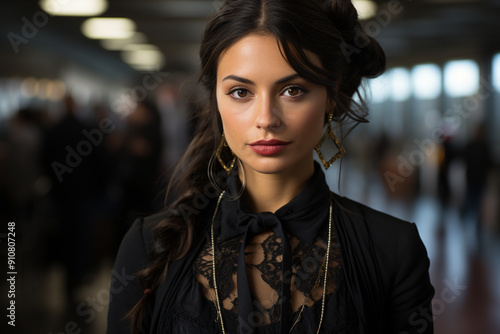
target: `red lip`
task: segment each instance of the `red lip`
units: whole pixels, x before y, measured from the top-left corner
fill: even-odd
[[[272,140],[260,140],[249,144],[250,148],[255,152],[258,154],[268,156],[273,155],[281,151],[286,148],[289,143],[290,142],[286,142],[274,139],[270,139]]]
[[[260,140],[249,144],[250,146],[259,145],[286,145],[290,143],[274,139],[269,139],[271,140]]]

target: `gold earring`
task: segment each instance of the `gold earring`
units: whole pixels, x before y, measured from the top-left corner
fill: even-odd
[[[332,129],[331,124],[333,116],[333,112],[329,113],[327,129],[325,133],[322,137],[318,144],[316,145],[315,149],[318,155],[326,170],[338,159],[344,154],[346,153],[346,151],[337,138],[334,133]],[[322,144],[326,141],[329,136],[332,139],[335,145],[338,149],[337,153],[327,161],[321,151]]]
[[[228,147],[227,141],[225,140],[225,136],[223,132],[222,135],[221,141],[217,149],[215,154],[219,161],[219,162],[224,169],[227,173],[229,175],[235,164],[236,160],[236,155],[235,157],[231,150],[231,152],[234,157],[229,167],[225,164],[221,157],[221,154],[223,147]]]

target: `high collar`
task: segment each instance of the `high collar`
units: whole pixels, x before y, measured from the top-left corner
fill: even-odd
[[[290,234],[308,243],[312,243],[317,236],[323,224],[327,221],[329,202],[329,189],[327,185],[323,171],[317,162],[314,162],[314,173],[302,191],[288,203],[281,207],[274,213],[266,212],[254,213],[244,201],[240,199],[234,200],[223,200],[221,204],[221,240],[223,241],[234,237],[244,233],[248,224],[255,219],[260,223],[265,225],[271,216],[278,219],[281,223],[285,232]],[[237,193],[239,187],[240,187],[237,175],[231,175],[228,180],[228,184],[227,189],[229,193]]]

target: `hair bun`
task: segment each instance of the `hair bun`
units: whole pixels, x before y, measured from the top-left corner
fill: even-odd
[[[358,14],[356,9],[350,0],[322,0],[324,7],[329,18],[333,21],[336,28],[341,32],[348,32],[354,30],[359,24],[358,18]]]
[[[347,76],[355,75],[372,78],[380,75],[385,71],[386,61],[385,54],[380,45],[375,39],[363,31],[358,18],[358,13],[351,0],[315,0],[318,4],[325,12],[344,40],[344,45],[341,46],[349,68]]]
[[[365,46],[361,48],[361,51],[358,56],[352,59],[360,66],[360,73],[363,77],[374,78],[380,75],[385,71],[386,65],[386,58],[385,53],[379,43],[375,39],[368,35],[362,32],[366,37],[369,42]]]

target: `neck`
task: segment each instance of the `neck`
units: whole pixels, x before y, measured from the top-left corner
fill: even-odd
[[[269,174],[263,174],[249,168],[245,168],[246,182],[245,199],[252,210],[257,213],[262,212],[274,212],[289,202],[303,190],[308,181],[312,176],[314,172],[314,165],[311,163],[309,167],[277,173]]]

